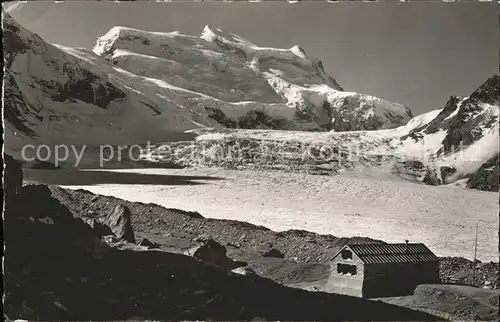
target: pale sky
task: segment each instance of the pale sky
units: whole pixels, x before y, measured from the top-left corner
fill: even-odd
[[[40,1],[27,3],[13,9],[10,13],[23,26],[38,34],[48,42],[64,45],[91,48],[98,37],[117,25],[152,31],[178,31],[198,36],[206,24],[237,34],[261,46],[288,48],[298,45],[305,49],[308,55],[320,58],[326,70],[345,90],[363,92],[406,105],[417,115],[427,111],[442,108],[450,95],[468,95],[499,69],[499,45],[498,8],[495,2],[488,3],[470,2],[465,3],[423,2],[336,3],[318,2],[305,2],[290,4],[280,1],[253,3],[176,2],[170,3],[142,2],[113,2],[79,1],[60,3]]]

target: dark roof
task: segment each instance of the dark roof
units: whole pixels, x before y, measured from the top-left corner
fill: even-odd
[[[438,261],[438,259],[423,243],[401,243],[397,244],[347,244],[363,263],[368,264],[404,263],[427,262],[431,262]]]

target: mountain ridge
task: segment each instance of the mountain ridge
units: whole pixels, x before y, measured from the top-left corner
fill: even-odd
[[[98,40],[92,50],[51,44],[19,25],[3,11],[5,65],[4,88],[7,148],[17,153],[26,142],[70,144],[111,144],[179,141],[191,142],[196,135],[202,139],[211,137],[219,130],[218,137],[248,129],[257,132],[240,132],[239,137],[257,138],[264,135],[278,139],[295,137],[316,144],[338,144],[334,149],[344,152],[361,143],[365,165],[380,167],[382,155],[391,164],[421,164],[416,171],[419,182],[426,176],[436,177],[431,182],[447,184],[470,176],[498,154],[498,91],[499,75],[495,74],[468,96],[451,96],[444,108],[413,117],[409,108],[365,94],[345,91],[336,80],[325,73],[320,59],[308,57],[306,51],[297,45],[289,49],[260,47],[238,36],[207,26],[199,37],[185,35],[179,32],[161,33],[116,26]]]

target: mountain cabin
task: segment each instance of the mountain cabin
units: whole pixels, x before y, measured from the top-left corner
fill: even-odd
[[[411,295],[418,284],[432,284],[439,283],[439,260],[423,243],[400,243],[398,244],[349,244],[342,247],[330,262],[331,272],[325,291],[353,296],[366,298]]]

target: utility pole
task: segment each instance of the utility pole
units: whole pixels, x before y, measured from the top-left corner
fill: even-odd
[[[472,282],[471,284],[474,288],[475,284],[476,268],[477,249],[478,231],[479,219],[476,223],[475,238],[474,252],[473,269],[473,273]],[[476,309],[475,305],[473,305],[471,313],[471,320],[473,321],[477,320],[475,319],[476,315]]]
[[[473,274],[472,285],[473,287],[475,283],[476,269],[477,250],[478,234],[478,228],[479,222],[478,220],[476,224],[475,237],[474,255],[473,266]]]

